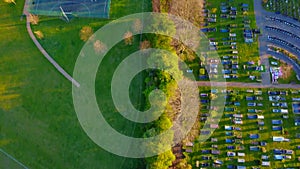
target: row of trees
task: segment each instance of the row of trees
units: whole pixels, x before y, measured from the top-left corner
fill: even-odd
[[[12,3],[16,5],[16,4],[15,0],[4,0],[4,2],[8,3]]]
[[[152,48],[156,48],[164,49],[153,53],[148,56],[147,63],[149,66],[157,68],[155,70],[151,70],[150,76],[146,80],[146,86],[145,95],[148,96],[152,90],[159,89],[163,91],[166,96],[164,103],[160,102],[158,104],[166,106],[162,109],[160,109],[162,115],[153,123],[147,126],[147,130],[144,134],[145,137],[150,137],[158,135],[168,130],[172,127],[172,119],[168,116],[167,111],[172,111],[169,103],[170,98],[174,96],[177,86],[176,80],[182,79],[182,73],[179,69],[178,61],[178,57],[173,47],[171,46],[172,38],[166,36],[160,35],[155,35],[151,34],[146,36],[150,43]],[[152,157],[146,159],[148,169],[168,169],[176,158],[172,151],[170,150],[156,156]],[[157,19],[152,26],[152,29],[157,31],[163,34],[167,32],[173,34],[176,30],[174,24],[171,20],[156,18]],[[173,142],[174,134],[173,132],[167,137],[162,139],[160,144],[153,146],[157,148],[166,149],[160,146],[169,146],[171,149],[171,143]],[[161,0],[161,5],[166,6],[169,0]],[[161,12],[165,10],[161,8]]]
[[[150,76],[146,79],[146,85],[147,87],[145,91],[146,96],[153,90],[159,88],[166,94],[167,104],[162,116],[154,123],[148,126],[147,130],[145,133],[145,137],[153,136],[161,133],[168,129],[172,126],[172,118],[169,112],[176,114],[176,110],[172,109],[171,100],[177,97],[177,85],[176,80],[179,80],[183,78],[182,72],[180,71],[178,61],[178,55],[182,60],[190,61],[195,59],[195,54],[182,43],[166,36],[160,35],[148,35],[147,38],[150,41],[153,48],[158,48],[167,50],[168,52],[161,51],[151,54],[148,59],[148,64],[162,70],[152,71]],[[203,0],[181,0],[177,1],[169,0],[160,0],[159,8],[160,12],[169,13],[190,21],[195,24],[202,22],[201,12],[203,4]],[[171,150],[162,154],[146,159],[147,163],[147,168],[152,169],[167,169],[176,158]],[[152,30],[158,29],[156,30],[162,34],[167,33],[171,36],[182,29],[177,26],[181,23],[175,23],[169,19],[163,19],[157,18],[158,20],[154,22]],[[186,159],[182,159],[177,165],[176,168],[183,169],[193,168],[188,164]],[[174,133],[168,138],[173,140]],[[153,1],[153,5],[157,5],[157,1]],[[195,6],[199,6],[196,9]]]
[[[151,124],[147,126],[147,130],[144,134],[144,137],[152,137],[161,134],[172,127],[172,121],[168,116],[166,112],[168,108],[168,102],[170,98],[173,94],[177,86],[174,78],[180,78],[181,74],[178,68],[178,63],[176,55],[170,56],[170,53],[166,52],[160,51],[151,54],[148,59],[148,64],[159,69],[152,71],[152,76],[146,80],[147,86],[145,91],[145,95],[149,95],[152,90],[159,89],[163,91],[166,97],[155,95],[155,100],[151,102],[151,106],[160,107],[154,110],[163,112],[152,112],[153,114],[160,113],[161,115],[158,120]],[[166,169],[171,166],[173,161],[176,159],[174,155],[170,149],[168,151],[153,157],[147,158],[147,169]],[[158,149],[163,149],[168,148],[163,146],[171,147],[171,143],[173,142],[174,133],[173,132],[167,137],[162,138],[159,144],[155,145],[150,145],[153,150]],[[162,97],[166,100],[161,101]],[[168,48],[170,46],[165,46]],[[163,105],[166,107],[161,107]]]

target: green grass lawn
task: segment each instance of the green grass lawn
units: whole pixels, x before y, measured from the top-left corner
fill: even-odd
[[[288,119],[283,119],[283,127],[289,134],[284,134],[280,131],[272,131],[272,119],[281,119],[281,113],[273,113],[272,110],[275,107],[271,107],[271,102],[269,102],[267,92],[269,90],[263,89],[263,100],[259,102],[263,103],[263,107],[247,107],[246,96],[252,96],[255,94],[246,92],[247,89],[240,89],[238,94],[234,94],[232,100],[240,101],[241,106],[228,106],[238,108],[233,114],[240,112],[243,116],[243,125],[235,125],[231,122],[230,118],[225,116],[225,114],[230,114],[230,112],[225,112],[219,124],[219,128],[215,130],[211,138],[217,138],[219,142],[212,143],[210,139],[203,143],[196,143],[193,149],[193,153],[189,153],[187,154],[190,160],[190,162],[195,168],[196,161],[203,162],[212,162],[212,160],[207,161],[200,158],[206,154],[201,154],[201,150],[212,150],[211,145],[214,144],[218,145],[219,150],[221,150],[221,154],[214,158],[222,160],[225,164],[221,168],[226,168],[226,164],[243,165],[248,167],[255,166],[259,167],[259,165],[255,164],[254,160],[260,160],[262,154],[269,155],[271,163],[271,168],[295,167],[299,167],[300,165],[297,158],[300,154],[299,150],[296,150],[296,145],[300,145],[300,139],[296,139],[296,133],[299,133],[299,130],[294,124],[295,115],[292,112],[291,97],[299,97],[299,95],[293,95],[290,93],[286,97],[286,102],[288,103],[289,117]],[[227,136],[226,137],[224,127],[226,125],[241,127],[243,131],[234,131],[236,135],[242,134],[244,143],[243,144],[225,143],[225,138],[235,138],[232,136]],[[275,161],[273,157],[273,149],[278,148],[294,150],[294,153],[291,160],[286,160],[285,162],[279,161]],[[258,130],[257,120],[251,120],[247,118],[247,114],[252,114],[246,111],[251,108],[262,110],[262,112],[257,114],[264,115],[264,120],[265,125],[263,130]],[[254,152],[249,150],[252,141],[267,141],[266,153],[261,152],[263,151]],[[232,160],[226,156],[227,151],[239,152],[243,152],[247,155],[243,158],[247,161],[244,164],[240,163],[238,164],[237,161],[238,157],[233,157]],[[272,141],[272,136],[282,136],[291,140],[291,142],[282,142],[280,143]],[[236,149],[232,150],[227,150],[227,145],[233,145],[237,147],[242,144],[245,148],[245,150],[240,150]],[[257,134],[261,135],[259,139],[250,139],[248,134]],[[207,92],[210,90],[207,88],[200,88],[200,92]],[[241,97],[243,99],[237,99]]]
[[[78,122],[73,106],[71,90],[71,83],[58,73],[48,61],[41,54],[30,39],[25,26],[25,20],[20,20],[24,3],[18,1],[16,6],[6,4],[0,1],[0,48],[0,60],[1,64],[0,73],[0,147],[30,168],[99,168],[103,169],[126,168],[144,168],[143,160],[125,158],[114,155],[100,148],[89,139]],[[67,72],[72,73],[76,58],[81,48],[84,43],[79,39],[79,30],[86,25],[92,26],[95,31],[110,20],[94,19],[75,19],[68,23],[56,18],[42,17],[39,26],[34,26],[34,30],[41,30],[46,38],[40,42],[46,50]],[[97,76],[96,92],[100,98],[110,99],[110,94],[108,88],[110,87],[109,78],[115,67],[127,54],[138,49],[138,40],[136,39],[134,44],[129,47],[121,43],[111,53],[114,57],[105,58]],[[136,125],[124,119],[112,107],[112,102],[108,100],[107,103],[99,103],[103,108],[104,114],[109,123],[120,132],[129,135],[140,135],[143,126]],[[123,0],[121,1],[112,1],[111,20],[129,14],[141,11],[142,2],[137,0]],[[133,104],[138,108],[142,108],[144,104],[142,92],[136,88],[141,86],[145,75],[141,72],[132,82],[132,88],[136,89],[130,91]],[[148,1],[144,8],[144,12],[152,9]],[[107,80],[103,84],[102,78]],[[101,73],[103,71],[108,73]]]

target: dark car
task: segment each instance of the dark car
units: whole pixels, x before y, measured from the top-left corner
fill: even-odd
[[[208,156],[202,156],[202,160],[209,160],[211,158]]]
[[[201,167],[209,167],[209,163],[203,163],[202,162]]]
[[[275,154],[283,154],[283,150],[279,149],[274,149],[273,152]]]
[[[208,103],[210,101],[206,100],[201,100],[201,103]]]
[[[201,153],[204,154],[209,154],[210,152],[210,150],[202,150]]]
[[[280,92],[278,91],[268,91],[268,94],[271,95],[280,95]]]

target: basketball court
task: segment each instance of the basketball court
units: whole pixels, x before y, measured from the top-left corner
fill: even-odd
[[[80,17],[101,18],[109,18],[110,4],[111,0],[55,0],[51,1],[47,0],[27,0],[26,5],[25,5],[27,9],[24,9],[29,13],[38,15],[55,16],[66,16],[64,15],[71,16]]]

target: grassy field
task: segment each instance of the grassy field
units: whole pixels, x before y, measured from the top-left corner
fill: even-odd
[[[79,124],[73,107],[71,91],[71,83],[65,79],[53,68],[37,49],[31,40],[26,30],[25,20],[20,20],[24,3],[18,1],[16,5],[10,5],[0,1],[0,48],[0,118],[0,147],[30,168],[99,168],[103,169],[126,168],[144,168],[143,160],[125,158],[114,155],[100,148],[91,141],[83,131]],[[43,31],[45,38],[41,42],[50,55],[64,68],[71,74],[76,58],[81,48],[84,43],[79,39],[79,30],[86,25],[92,26],[95,31],[110,20],[92,19],[75,19],[68,23],[56,18],[42,17],[39,25],[33,29]],[[109,54],[115,56],[104,59],[98,74],[96,86],[98,97],[109,99],[110,95],[107,90],[110,86],[109,79],[115,67],[126,55],[138,49],[138,38],[130,48],[121,43]],[[108,99],[107,103],[98,103],[102,107],[108,122],[120,132],[129,135],[139,135],[141,129],[123,118],[112,108],[112,102]],[[123,0],[119,1],[112,1],[111,14],[111,20],[131,13],[142,12],[142,1],[134,0]],[[133,104],[140,109],[143,104],[142,90],[131,91],[131,97]],[[142,85],[144,74],[139,74],[132,83],[132,89]],[[144,8],[144,12],[152,9],[148,1]],[[104,83],[101,79],[105,79]]]
[[[268,155],[271,162],[271,168],[295,167],[299,167],[300,165],[297,158],[300,156],[300,151],[296,150],[296,146],[300,144],[300,139],[296,139],[296,134],[300,131],[294,124],[295,115],[292,113],[291,98],[294,97],[299,97],[299,95],[292,95],[290,92],[286,97],[286,102],[288,103],[289,117],[288,119],[283,119],[281,117],[281,113],[273,113],[272,109],[276,107],[271,107],[271,103],[268,99],[267,89],[260,90],[264,93],[260,96],[264,99],[258,102],[263,103],[263,107],[247,107],[246,96],[254,96],[254,94],[246,92],[247,89],[242,89],[237,92],[237,90],[233,89],[234,91],[229,101],[239,101],[242,106],[226,106],[236,108],[235,112],[225,112],[218,127],[210,138],[218,138],[217,142],[212,143],[210,139],[203,143],[199,143],[195,142],[192,153],[187,153],[191,164],[195,167],[197,161],[201,163],[209,163],[214,160],[202,160],[202,156],[210,156],[214,159],[222,160],[225,164],[221,167],[226,169],[226,165],[231,164],[245,166],[249,168],[253,166],[259,167],[260,164],[256,164],[255,160],[261,161],[261,155]],[[226,136],[224,128],[225,125],[241,127],[242,131],[233,131],[235,135],[242,135],[243,140],[243,144],[233,143],[225,143],[225,138],[236,138],[233,136]],[[291,160],[279,161],[281,160],[274,160],[273,155],[273,149],[277,149],[275,148],[295,150]],[[253,120],[247,118],[247,114],[252,114],[247,112],[247,109],[251,109],[251,108],[263,111],[257,114],[264,115],[264,125],[263,130],[258,130],[257,119]],[[253,141],[266,141],[268,146],[265,146],[266,152],[259,151],[255,152],[249,150],[249,147]],[[234,125],[229,117],[226,117],[225,114],[234,114],[239,112],[243,115],[243,125]],[[289,133],[283,135],[282,131],[272,131],[272,119],[281,119],[283,120],[283,129]],[[227,151],[238,152],[243,152],[247,155],[244,157],[238,157],[245,159],[246,163],[237,163],[238,156],[230,158],[226,156]],[[209,154],[202,154],[200,150],[211,150],[212,144],[218,145],[218,149],[222,152],[219,156],[213,156]],[[291,142],[284,142],[278,143],[272,141],[272,136],[282,136],[291,140]],[[260,134],[260,139],[250,139],[248,134]],[[209,88],[200,88],[200,93],[209,92]],[[227,150],[227,146],[232,145],[237,147],[233,150]],[[244,146],[245,150],[239,150],[238,146]],[[258,146],[261,148],[264,146]]]

